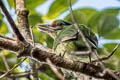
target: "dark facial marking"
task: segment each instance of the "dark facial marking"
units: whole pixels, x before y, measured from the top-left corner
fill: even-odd
[[[65,24],[61,22],[60,22],[56,24],[58,25],[56,26],[61,26]]]

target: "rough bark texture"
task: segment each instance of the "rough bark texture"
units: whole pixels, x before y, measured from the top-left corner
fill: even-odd
[[[23,36],[24,34],[25,39],[31,39],[29,27],[28,20],[28,15],[29,11],[25,8],[25,0],[16,0],[16,11],[17,15],[18,25],[20,27],[18,27],[22,34]]]
[[[32,40],[32,38],[30,32],[28,20],[28,14],[29,12],[26,8],[25,4],[25,0],[16,0],[16,7],[17,17],[18,23],[18,27],[24,37],[27,41]],[[38,80],[38,75],[36,70],[35,61],[34,61],[31,59],[29,59],[29,61],[31,68],[31,73],[35,73],[31,76],[33,76],[33,80]]]

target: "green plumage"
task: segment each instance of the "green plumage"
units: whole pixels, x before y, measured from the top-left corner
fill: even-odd
[[[83,40],[82,39],[81,35],[79,34],[78,29],[75,28],[76,25],[77,27],[77,25],[69,23],[69,22],[62,20],[55,20],[51,25],[47,24],[48,25],[41,24],[37,25],[37,28],[45,32],[46,33],[48,33],[54,40],[53,49],[55,52],[55,53],[59,55],[60,54],[64,54],[65,52],[65,56],[63,57],[71,58],[69,59],[80,61],[89,62],[88,54],[86,55],[77,55],[73,53],[74,54],[70,54],[70,51],[87,51],[88,49],[85,44]],[[79,29],[80,29],[87,40],[91,48],[93,49],[97,48],[98,42],[98,41],[95,35],[87,26],[80,24],[79,25]],[[63,69],[62,70],[66,78],[68,78],[68,79],[69,80],[70,80],[71,76],[70,72]]]
[[[79,33],[77,28],[76,30],[77,25],[69,23],[69,22],[62,20],[56,20],[51,24],[38,24],[37,27],[39,30],[45,31],[44,32],[49,34],[54,40],[53,49],[57,54],[58,54],[62,53],[60,54],[66,53],[65,56],[71,59],[75,59],[74,58],[77,59],[78,60],[77,58],[81,58],[81,55],[77,55],[77,57],[76,54],[72,53],[73,54],[69,54],[71,50],[72,51],[87,51],[88,49],[85,44],[85,43],[82,39],[81,35]],[[98,41],[94,33],[86,26],[82,24],[79,24],[79,27],[78,27],[82,32],[89,44],[92,49],[95,49],[97,47],[98,43]],[[72,58],[68,56],[74,56],[76,57]],[[82,57],[83,59],[83,56]]]
[[[65,26],[64,27],[61,31],[57,32],[56,36],[54,41],[53,48],[55,51],[55,52],[59,54],[59,53],[63,54],[66,50],[67,51],[65,55],[70,58],[73,59],[75,58],[76,61],[76,59],[78,60],[80,59],[81,61],[81,56],[83,57],[82,55],[78,56],[77,54],[77,56],[69,54],[68,52],[71,51],[87,51],[88,48],[86,46],[82,39],[80,34],[79,34],[77,29],[74,27],[76,26],[74,23],[73,25]],[[89,44],[92,48],[96,48],[98,44],[98,41],[95,35],[89,28],[84,25],[80,24],[79,27],[79,28],[82,32],[83,34],[86,38]]]

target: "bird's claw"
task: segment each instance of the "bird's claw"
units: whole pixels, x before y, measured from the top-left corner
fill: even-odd
[[[59,56],[63,58],[64,56],[64,54],[59,53]]]

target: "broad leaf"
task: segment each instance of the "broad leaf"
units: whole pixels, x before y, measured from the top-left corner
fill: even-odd
[[[107,9],[106,9],[98,13],[91,17],[91,18],[88,22],[88,26],[92,27],[93,28],[95,29],[93,30],[97,30],[98,26],[98,24],[102,21],[100,20],[104,17],[102,16],[108,15],[112,15],[117,16],[119,11],[119,9],[117,8],[112,9],[114,8],[109,8]],[[94,31],[97,32],[99,31]],[[115,18],[114,17],[114,19],[115,19]],[[116,21],[116,23],[117,23],[117,22]]]
[[[112,68],[110,69],[120,70],[120,68],[118,68],[119,62],[120,64],[119,58],[120,60],[120,53],[119,55],[120,49],[119,47],[112,56],[113,57],[111,57],[107,60],[106,61],[106,66]],[[111,53],[117,44],[113,43],[109,44],[105,44],[104,46],[107,50],[109,52],[108,55]],[[112,62],[112,63],[111,64],[111,62]]]
[[[8,32],[8,28],[6,24],[7,23],[2,23],[1,27],[0,28],[0,33],[5,34],[9,33]]]
[[[111,15],[109,14],[107,15],[108,14],[105,15],[99,20],[98,25],[98,33],[99,35],[104,37],[105,39],[107,36],[111,36],[112,38],[111,34],[112,34],[115,29],[115,32],[118,28],[119,30],[118,25],[119,23],[115,15]]]
[[[73,11],[75,18],[79,24],[83,24],[88,25],[89,28],[88,22],[91,18],[91,17],[97,13],[98,13],[98,11],[94,9],[88,8],[81,8],[83,9],[78,9]],[[65,18],[65,20],[72,22],[71,16],[70,12]],[[95,31],[93,27],[90,27],[92,30],[96,32],[96,29]]]
[[[15,8],[15,0],[7,0],[9,5],[11,8]]]
[[[46,15],[48,19],[53,19],[57,17],[63,12],[69,8],[68,1],[69,0],[55,0],[50,7],[47,15]],[[72,4],[76,2],[78,0],[71,0]]]
[[[41,16],[42,18],[41,14],[37,13],[32,13],[31,15],[30,13],[28,20],[29,18],[29,24],[34,26],[35,25],[39,23],[42,23],[42,19]]]
[[[1,20],[3,20],[3,16],[0,11],[0,28],[1,26],[3,21]]]
[[[7,51],[8,50],[5,50],[3,51],[8,63],[9,67],[13,67],[13,65],[17,62],[17,58],[15,54],[12,53]],[[0,55],[0,66],[1,64],[0,69],[2,70],[6,70],[6,68],[3,60],[1,54]]]
[[[38,6],[39,5],[46,1],[47,0],[33,0],[35,1],[31,0],[25,0],[26,2],[27,9],[32,10]],[[8,2],[11,8],[15,8],[15,0],[8,0]]]
[[[35,8],[47,0],[26,0],[26,5],[27,9],[31,11],[35,9]]]
[[[105,44],[104,47],[106,48],[109,53],[111,53],[117,44],[113,43],[109,44]],[[113,56],[117,57],[115,58],[120,58],[120,53],[119,55],[120,49],[119,47],[116,52],[115,52]]]

